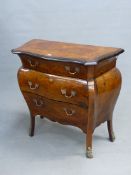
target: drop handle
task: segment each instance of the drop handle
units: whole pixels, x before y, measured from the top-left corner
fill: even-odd
[[[29,88],[32,90],[34,90],[38,88],[39,86],[40,85],[36,83],[34,84],[30,81],[28,81]]]
[[[71,115],[75,114],[75,110],[64,108],[64,110],[67,116],[73,116]]]
[[[76,91],[72,90],[71,91],[70,95],[67,95],[67,90],[65,89],[61,89],[61,94],[65,96],[67,98],[71,98],[75,96],[76,96]]]
[[[33,101],[37,107],[39,107],[43,105],[43,101],[41,100],[33,99]]]
[[[79,73],[80,70],[79,67],[75,67],[75,71],[74,72],[72,71],[71,70],[70,66],[65,66],[65,70],[68,71],[69,74],[74,75],[77,73]]]
[[[35,67],[38,66],[38,62],[34,61],[33,63],[29,58],[28,61],[31,67]]]

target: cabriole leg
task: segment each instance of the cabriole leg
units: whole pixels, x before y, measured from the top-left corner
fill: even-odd
[[[93,124],[94,120],[93,122],[95,115],[95,83],[93,79],[89,81],[88,82],[88,87],[89,99],[88,97],[89,101],[88,114],[87,128],[86,143],[86,157],[91,158],[93,158],[92,148],[92,144],[93,128]]]

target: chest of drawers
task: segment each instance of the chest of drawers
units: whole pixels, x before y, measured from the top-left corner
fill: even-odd
[[[88,158],[92,158],[92,139],[95,128],[104,122],[107,122],[110,142],[115,140],[112,123],[112,117],[115,104],[121,88],[121,75],[119,71],[116,67],[117,56],[125,50],[118,48],[104,47],[96,46],[75,44],[42,40],[35,39],[28,42],[22,46],[16,49],[13,49],[12,52],[19,55],[23,66],[18,71],[18,80],[20,88],[29,108],[31,121],[30,128],[30,136],[34,136],[35,120],[35,116],[40,115],[41,118],[45,117],[53,121],[63,124],[72,125],[80,128],[86,135],[86,154]]]

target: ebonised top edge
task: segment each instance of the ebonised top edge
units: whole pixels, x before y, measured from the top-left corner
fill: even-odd
[[[103,61],[107,60],[113,57],[117,56],[125,51],[124,50],[123,48],[121,51],[121,53],[120,51],[118,55],[118,53],[110,55],[111,56],[106,56],[102,58],[103,57],[99,58],[99,57],[95,60],[97,61],[92,61],[88,62],[84,61],[82,63],[82,61],[77,59],[77,60],[69,58],[60,58],[54,57],[56,58],[52,57],[46,56],[33,53],[26,52],[14,51],[14,49],[13,49],[10,51],[14,54],[18,54],[19,55],[23,54],[32,56],[40,58],[51,61],[55,61],[68,62],[81,64],[86,66],[91,65],[96,65]]]
[[[124,52],[124,49],[118,48],[109,47],[99,46],[88,45],[76,44],[60,42],[43,40],[35,39],[32,40],[26,43],[20,47],[10,50],[13,52],[11,53],[17,54],[19,55],[24,54],[28,55],[33,56],[47,60],[55,61],[68,62],[76,63],[86,65],[96,65],[105,60],[115,57]]]

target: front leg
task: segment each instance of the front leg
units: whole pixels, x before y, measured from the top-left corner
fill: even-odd
[[[94,116],[95,118],[94,114],[95,116],[95,84],[94,80],[90,80],[92,81],[88,81],[88,91],[89,95],[88,99],[89,97],[88,101],[89,99],[88,106],[89,104],[88,109],[88,114],[87,129],[86,144],[86,156],[89,158],[93,158],[92,148],[92,144],[93,130]]]

